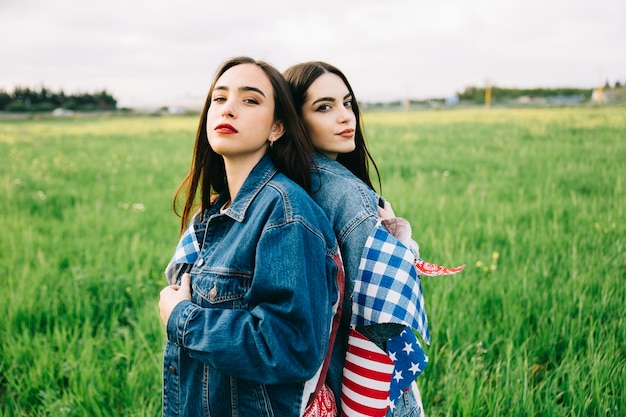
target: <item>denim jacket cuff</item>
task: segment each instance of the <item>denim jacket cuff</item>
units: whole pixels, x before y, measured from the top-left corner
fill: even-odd
[[[184,300],[177,304],[170,314],[167,325],[167,336],[168,340],[176,345],[183,346],[186,324],[192,314],[198,307],[188,300]]]

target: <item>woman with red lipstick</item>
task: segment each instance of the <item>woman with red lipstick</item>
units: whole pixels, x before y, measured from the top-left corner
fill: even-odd
[[[333,390],[337,403],[342,405],[344,415],[423,416],[423,409],[416,383],[394,403],[383,405],[382,411],[368,408],[366,397],[361,397],[360,404],[350,404],[349,399],[342,395],[343,374],[350,331],[353,291],[360,272],[359,267],[367,240],[381,218],[395,218],[392,209],[374,190],[370,177],[369,164],[373,166],[379,178],[378,170],[366,146],[360,119],[360,113],[355,95],[346,77],[338,68],[323,62],[308,62],[292,66],[283,73],[290,86],[297,110],[307,130],[312,144],[317,152],[312,171],[312,197],[322,208],[332,224],[340,246],[346,279],[341,323],[332,354],[331,365],[329,369],[329,386]],[[404,327],[393,323],[358,328],[359,331],[383,350],[390,339],[397,336]]]
[[[191,167],[175,197],[184,197],[181,224],[181,240],[166,270],[169,286],[161,291],[159,306],[167,337],[163,366],[163,416],[301,416],[318,390],[321,370],[328,350],[331,323],[340,303],[343,270],[333,230],[320,208],[304,190],[310,188],[309,164],[312,153],[283,77],[273,66],[246,57],[227,60],[218,71],[212,84],[199,122]]]

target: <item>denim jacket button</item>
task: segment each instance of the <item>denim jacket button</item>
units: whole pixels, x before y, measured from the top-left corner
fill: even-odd
[[[176,369],[172,366],[170,365],[168,368],[169,373],[173,375],[177,374],[176,373]]]
[[[197,263],[198,266],[202,266],[204,262],[203,258],[200,258]]]

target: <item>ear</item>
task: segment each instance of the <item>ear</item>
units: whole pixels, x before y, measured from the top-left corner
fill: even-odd
[[[270,134],[269,141],[271,142],[275,141],[279,139],[283,136],[284,132],[284,125],[282,121],[280,120],[276,120],[272,126],[272,130]]]

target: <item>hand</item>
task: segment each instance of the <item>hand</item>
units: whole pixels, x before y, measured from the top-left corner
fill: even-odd
[[[187,300],[191,300],[190,273],[186,273],[182,276],[180,285],[171,285],[163,289],[160,294],[159,306],[161,319],[164,325],[167,326],[167,322],[174,308],[182,301]]]
[[[378,214],[380,219],[385,220],[391,219],[396,217],[394,212],[389,202],[385,200],[384,202],[385,206],[386,207],[382,208],[378,205]]]

